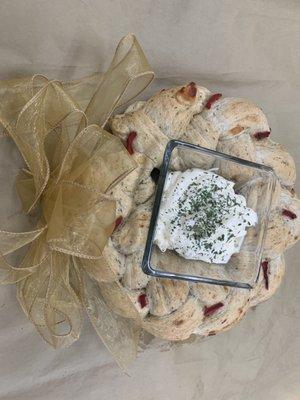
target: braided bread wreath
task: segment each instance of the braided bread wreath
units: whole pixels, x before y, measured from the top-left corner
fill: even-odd
[[[285,269],[283,253],[298,240],[300,231],[300,202],[293,189],[295,181],[295,165],[292,158],[283,146],[269,139],[270,130],[266,117],[258,106],[247,100],[239,98],[223,98],[192,82],[183,87],[176,87],[160,91],[147,101],[139,101],[129,106],[124,114],[113,116],[109,122],[110,131],[123,140],[138,167],[109,193],[116,199],[118,217],[115,230],[104,250],[106,262],[101,275],[101,280],[112,283],[103,285],[102,292],[106,302],[116,313],[129,318],[135,318],[142,328],[155,336],[172,341],[184,340],[195,334],[205,337],[229,329],[241,319],[249,308],[269,298],[280,285]],[[273,202],[264,251],[264,259],[258,284],[252,291],[247,290],[164,279],[157,279],[144,274],[141,269],[141,262],[145,245],[156,185],[151,177],[152,170],[160,166],[166,144],[171,138],[185,141],[273,167],[278,179],[276,194]],[[160,270],[170,265],[174,268],[184,263],[194,264],[200,274],[205,270],[205,262],[185,260],[173,252],[167,252],[157,261]],[[214,272],[214,278],[225,279],[233,278],[236,264],[241,268],[247,263],[247,258],[234,258],[236,262],[231,269]],[[222,175],[236,181],[240,179],[238,167],[227,167],[220,165]],[[173,163],[190,168],[194,161],[178,154]],[[245,190],[251,190],[251,197],[254,202],[258,189],[254,183]]]

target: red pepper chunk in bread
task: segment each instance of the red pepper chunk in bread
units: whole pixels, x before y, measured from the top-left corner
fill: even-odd
[[[297,215],[291,211],[287,209],[283,209],[282,214],[284,216],[290,219],[292,219],[292,220],[297,218]]]
[[[271,132],[269,131],[260,131],[262,132],[258,132],[254,133],[253,137],[257,140],[261,140],[265,138],[269,137]]]
[[[189,102],[194,102],[195,98],[196,100],[197,91],[197,87],[195,83],[196,82],[190,82],[189,84],[181,88],[177,93],[177,99],[182,98],[182,100]]]
[[[209,316],[213,314],[222,307],[225,305],[221,302],[219,302],[213,305],[208,307],[209,306],[205,306],[204,311],[204,315],[205,317]]]
[[[148,299],[146,294],[140,294],[138,298],[138,301],[142,309],[148,305]]]
[[[133,143],[137,136],[137,133],[135,131],[131,131],[128,136],[126,142],[126,148],[130,155],[134,154]]]
[[[120,216],[116,219],[115,224],[114,231],[121,225],[123,221],[123,218],[124,217]]]
[[[269,269],[269,262],[265,260],[265,261],[262,262],[261,267],[262,265],[263,274],[265,285],[265,289],[268,290],[269,288],[269,275],[268,277]]]
[[[205,106],[206,109],[211,109],[211,107],[213,104],[214,103],[222,97],[222,94],[220,93],[215,93],[217,94],[213,94],[208,100]]]

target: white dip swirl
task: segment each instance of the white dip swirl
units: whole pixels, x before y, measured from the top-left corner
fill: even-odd
[[[232,254],[239,252],[248,227],[253,226],[257,223],[257,214],[252,209],[247,207],[245,197],[234,192],[234,183],[212,172],[194,168],[183,172],[179,171],[169,173],[166,179],[155,236],[155,242],[162,252],[168,249],[174,250],[186,259],[201,260],[212,263],[227,263]]]

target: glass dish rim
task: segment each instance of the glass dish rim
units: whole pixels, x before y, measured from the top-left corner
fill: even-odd
[[[162,278],[180,280],[209,284],[233,287],[250,290],[254,287],[249,283],[242,282],[231,280],[223,280],[201,276],[163,271],[153,268],[151,262],[151,258],[154,242],[154,238],[160,207],[162,197],[166,178],[173,150],[178,147],[193,150],[242,165],[258,170],[262,170],[272,175],[273,180],[273,189],[275,188],[276,176],[272,167],[246,160],[224,153],[206,148],[179,140],[173,139],[167,143],[165,150],[161,167],[155,195],[147,237],[141,268],[145,274],[158,278]],[[267,223],[268,225],[269,214],[274,190],[272,190],[270,202],[268,205],[267,214]],[[257,282],[261,268],[261,264],[259,266],[255,282]],[[261,247],[263,248],[266,231],[265,229]]]

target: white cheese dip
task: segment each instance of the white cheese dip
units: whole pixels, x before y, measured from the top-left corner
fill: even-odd
[[[168,249],[174,250],[186,259],[201,260],[212,263],[227,263],[232,254],[239,252],[248,227],[253,226],[257,223],[257,213],[246,206],[246,198],[234,192],[234,183],[212,172],[194,168],[183,172],[179,171],[169,173],[166,179],[156,231],[155,242],[162,252]]]

